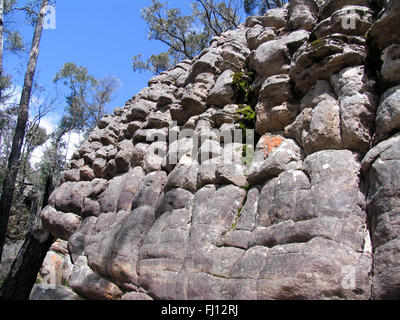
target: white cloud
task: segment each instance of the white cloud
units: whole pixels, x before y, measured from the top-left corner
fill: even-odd
[[[67,153],[67,160],[70,160],[73,154],[79,145],[83,138],[81,134],[76,133],[72,132],[72,133],[66,135],[63,139],[66,144],[68,144]]]
[[[68,143],[67,154],[67,160],[70,160],[73,154],[79,145],[83,138],[81,134],[76,133],[72,132],[73,133],[67,134],[63,137],[63,142]],[[43,118],[42,118],[40,122],[40,126],[44,128],[47,134],[50,134],[56,129],[59,119],[58,115],[49,115]],[[42,159],[44,150],[51,146],[52,141],[48,140],[45,144],[36,148],[33,152],[31,158],[31,166],[36,169],[40,163]]]
[[[52,133],[56,128],[60,119],[60,115],[56,112],[52,112],[47,115],[40,120],[40,126],[45,129],[48,135]],[[67,160],[70,160],[73,154],[79,145],[82,139],[82,135],[76,133],[72,133],[64,136],[63,140],[66,144],[69,142],[67,150]],[[44,150],[50,146],[51,142],[49,139],[45,144],[36,148],[32,153],[30,161],[33,168],[37,168],[40,163],[42,159]],[[0,103],[0,110],[4,108],[8,105],[12,103],[19,103],[20,97],[22,91],[22,87],[18,85],[14,88],[12,96],[4,103]],[[43,104],[43,99],[33,95],[31,99],[30,108],[30,120],[34,117],[37,112],[39,107]]]

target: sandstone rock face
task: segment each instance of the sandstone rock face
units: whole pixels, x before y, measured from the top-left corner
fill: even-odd
[[[400,14],[399,1],[376,1],[373,7],[368,0],[292,0],[288,6],[267,11],[266,15],[250,17],[236,29],[213,38],[210,45],[191,61],[184,61],[173,68],[151,79],[148,86],[114,113],[103,118],[85,143],[75,153],[41,217],[44,228],[58,239],[49,252],[40,274],[42,281],[32,292],[31,298],[143,300],[162,299],[400,299],[400,137],[400,82],[399,78]],[[251,92],[242,92],[242,102],[235,91],[234,74],[249,77]],[[48,289],[48,278],[54,279],[55,287]],[[248,107],[241,105],[246,95]]]

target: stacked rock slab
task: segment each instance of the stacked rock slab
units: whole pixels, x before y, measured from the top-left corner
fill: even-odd
[[[48,274],[54,260],[56,287],[48,294],[59,298],[110,299],[373,299],[400,298],[400,138],[397,134],[400,130],[400,1],[339,0],[293,0],[283,8],[269,10],[265,16],[253,16],[237,28],[212,39],[209,47],[191,61],[185,61],[151,79],[148,86],[112,114],[103,118],[87,140],[75,153],[57,188],[50,197],[50,205],[41,212],[43,227],[57,238],[63,249],[51,248],[41,274]],[[256,73],[251,88],[257,98],[255,129],[259,136],[251,165],[242,160],[242,141],[230,143],[218,137],[238,127],[235,118],[240,107],[232,86],[233,74],[250,72]],[[46,290],[44,284],[35,287],[31,299],[44,299]],[[189,128],[199,134],[194,138],[186,135]],[[226,149],[234,156],[227,163],[225,155]]]

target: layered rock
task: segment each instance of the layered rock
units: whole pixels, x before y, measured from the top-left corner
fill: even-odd
[[[213,38],[209,47],[191,61],[185,61],[149,81],[149,85],[114,113],[103,118],[88,139],[75,153],[57,188],[50,198],[50,205],[42,211],[43,227],[65,244],[61,254],[50,250],[41,272],[47,275],[49,269],[59,270],[55,288],[49,295],[65,298],[106,299],[377,299],[400,298],[399,191],[400,180],[399,119],[399,32],[400,12],[397,1],[386,1],[383,8],[370,5],[370,1],[350,0],[336,1],[292,0],[288,6],[268,11],[265,16],[254,16],[234,30]],[[254,81],[249,85],[255,101],[247,101],[254,110],[254,134],[245,136],[239,120],[243,102],[235,91],[234,75],[253,74]],[[45,297],[45,289],[39,286],[32,293],[32,299]]]

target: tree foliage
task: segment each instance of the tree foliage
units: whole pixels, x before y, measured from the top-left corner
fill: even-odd
[[[56,75],[53,81],[57,83],[61,82],[67,88],[65,113],[61,119],[60,128],[63,134],[73,131],[82,133],[90,130],[94,127],[104,114],[106,105],[114,99],[113,95],[119,86],[119,80],[114,77],[108,77],[97,79],[93,76],[89,74],[88,70],[84,66],[79,66],[74,63],[69,62],[64,64],[60,71]]]
[[[166,45],[167,51],[157,55],[153,55],[145,61],[140,54],[133,57],[132,64],[134,71],[141,71],[148,70],[156,74],[166,70],[173,65],[184,59],[192,59],[206,47],[213,36],[217,36],[226,31],[237,27],[241,20],[241,16],[242,0],[225,0],[221,1],[211,0],[194,0],[190,7],[189,13],[185,14],[178,8],[168,8],[167,3],[160,2],[159,0],[152,0],[151,5],[142,9],[142,16],[146,22],[148,27],[148,40],[157,40]]]
[[[256,13],[261,15],[265,14],[267,10],[276,8],[281,7],[290,1],[291,0],[243,0],[243,4],[245,12],[249,15],[254,14]]]

